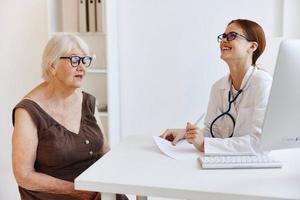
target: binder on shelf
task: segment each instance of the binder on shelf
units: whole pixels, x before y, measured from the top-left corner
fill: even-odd
[[[105,105],[99,105],[97,106],[98,112],[105,113],[109,112],[108,111],[108,107],[106,103]]]
[[[61,0],[62,10],[62,31],[67,32],[76,32],[78,29],[78,25],[77,20],[78,16],[78,12],[75,12],[78,10],[78,6],[75,2],[74,4],[74,0],[63,0],[62,2]]]
[[[91,32],[96,32],[96,8],[95,1],[97,0],[88,0],[88,21],[89,26],[88,31]]]
[[[103,4],[102,0],[96,0],[96,28],[97,32],[103,32]]]
[[[81,32],[87,32],[87,25],[88,21],[86,20],[88,20],[87,15],[87,0],[78,0],[78,23],[79,21],[78,25],[79,27],[78,31]]]

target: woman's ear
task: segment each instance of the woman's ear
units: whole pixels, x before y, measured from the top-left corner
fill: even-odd
[[[252,54],[258,47],[258,43],[256,42],[251,42],[251,44],[250,49],[249,49]]]
[[[48,63],[48,68],[52,76],[54,76],[56,73],[56,65],[53,63]]]

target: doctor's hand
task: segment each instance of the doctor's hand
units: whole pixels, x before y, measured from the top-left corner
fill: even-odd
[[[185,137],[189,143],[193,144],[195,147],[197,149],[202,152],[204,152],[204,137],[202,133],[200,131],[198,127],[194,125],[189,122],[188,121],[186,128],[186,133]]]
[[[160,137],[165,139],[169,141],[174,145],[180,140],[185,138],[186,130],[187,129],[168,129],[161,135],[160,136]]]

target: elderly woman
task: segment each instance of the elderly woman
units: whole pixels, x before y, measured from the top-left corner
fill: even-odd
[[[191,123],[187,123],[186,129],[168,129],[160,136],[173,141],[174,144],[181,139],[185,138],[200,151],[206,154],[252,154],[256,149],[256,145],[259,140],[266,107],[272,80],[270,76],[265,72],[256,67],[256,61],[263,52],[266,44],[264,32],[261,26],[255,22],[244,19],[238,19],[230,22],[227,26],[225,32],[219,35],[217,39],[220,45],[221,58],[227,63],[230,73],[216,82],[212,87],[206,116],[204,122],[204,128],[200,129]]]
[[[13,125],[14,123],[12,155],[14,175],[19,186],[20,195],[22,200],[51,200],[100,199],[100,194],[95,192],[79,191],[75,190],[73,181],[80,174],[105,154],[109,149],[100,121],[97,116],[97,111],[95,103],[95,97],[80,90],[81,86],[86,74],[86,69],[90,66],[92,59],[89,55],[89,49],[85,42],[77,36],[68,34],[61,34],[53,37],[48,43],[43,53],[42,66],[42,74],[45,81],[29,92],[16,106],[13,110]],[[128,199],[123,195],[118,195],[116,199]]]

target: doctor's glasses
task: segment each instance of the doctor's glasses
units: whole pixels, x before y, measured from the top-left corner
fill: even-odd
[[[224,33],[217,36],[217,40],[219,43],[225,40],[227,41],[231,41],[235,39],[236,39],[237,36],[243,37],[244,38],[248,41],[250,42],[250,40],[245,36],[239,33],[235,32],[230,32],[227,34]]]

